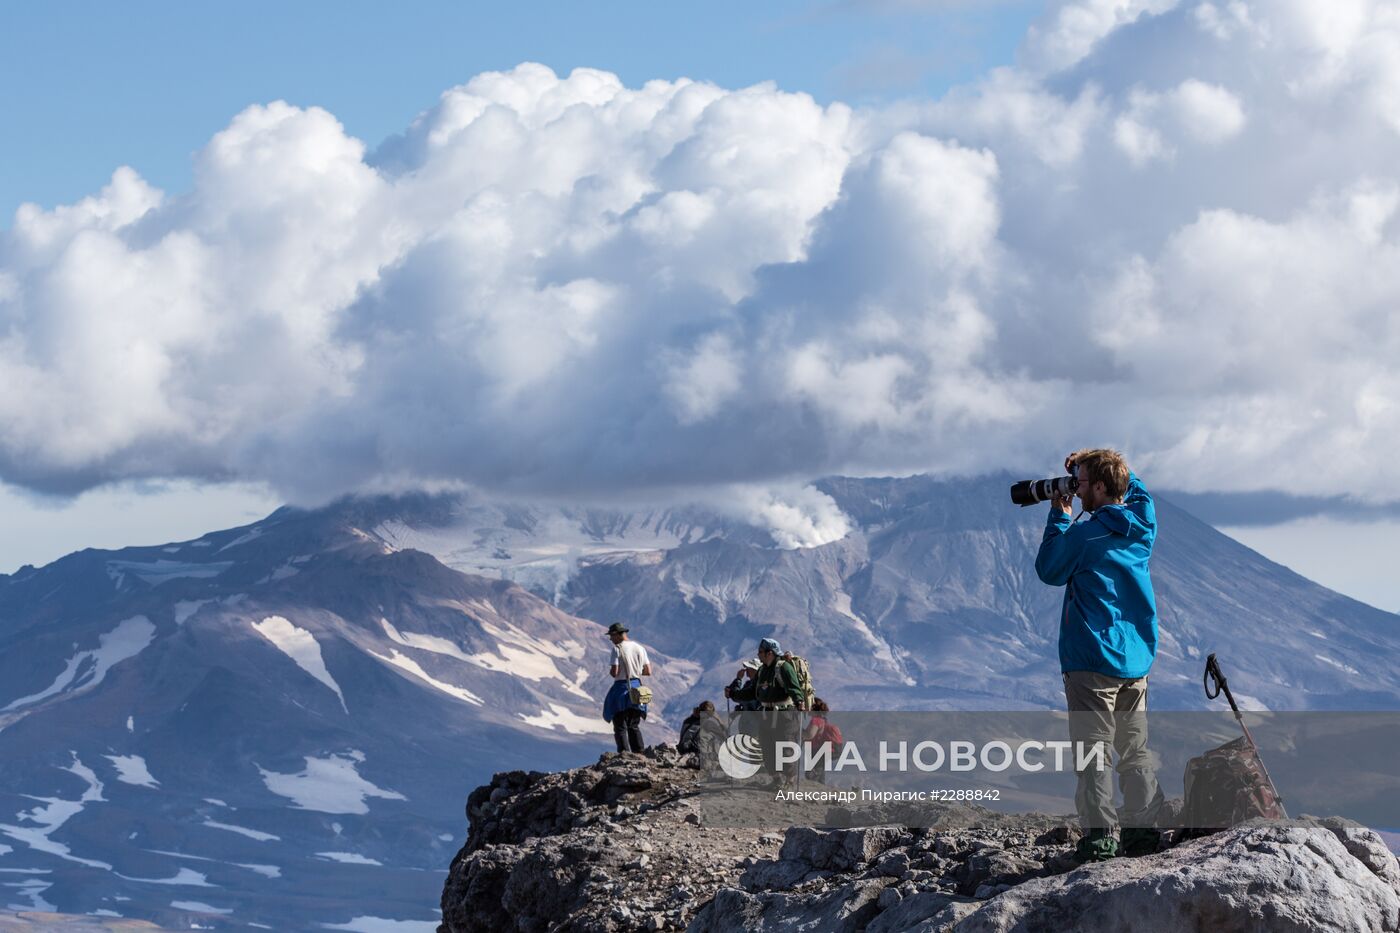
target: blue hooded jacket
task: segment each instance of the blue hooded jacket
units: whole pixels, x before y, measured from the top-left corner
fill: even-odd
[[[1059,652],[1062,671],[1088,671],[1132,680],[1147,675],[1155,658],[1158,636],[1155,601],[1149,573],[1149,560],[1157,531],[1153,500],[1136,475],[1130,473],[1124,503],[1099,507],[1088,521],[1072,525],[1070,517],[1052,506],[1035,567],[1041,580],[1049,585],[1066,586],[1060,625]]]

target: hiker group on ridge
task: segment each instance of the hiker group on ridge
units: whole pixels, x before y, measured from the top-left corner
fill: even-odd
[[[724,696],[735,704],[731,714],[790,711],[828,712],[827,704],[815,696],[807,659],[785,652],[773,637],[760,640],[756,658],[743,662],[732,683],[724,688]],[[651,677],[651,665],[644,647],[629,638],[629,627],[614,622],[607,631],[613,646],[609,674],[615,679],[604,701],[603,718],[612,724],[618,753],[643,751],[640,723],[646,717],[652,691],[641,682],[642,677]],[[772,758],[773,740],[786,738],[814,743],[840,743],[840,731],[823,716],[816,715],[800,729],[801,735],[785,735],[788,726],[778,727],[776,719],[753,718],[751,728],[758,734],[765,752],[765,770],[783,783],[791,783],[796,779],[791,766],[781,775]],[[730,724],[720,722],[713,701],[703,701],[682,724],[677,749],[684,753],[701,752],[708,761],[727,736]]]
[[[1157,534],[1156,509],[1151,495],[1117,450],[1097,448],[1077,451],[1064,460],[1069,475],[1050,482],[1037,501],[1050,497],[1050,510],[1034,564],[1040,581],[1065,590],[1059,619],[1058,651],[1071,743],[1101,751],[1102,761],[1117,765],[1100,769],[1075,759],[1075,807],[1083,833],[1076,854],[1082,862],[1157,851],[1161,834],[1156,826],[1165,803],[1147,748],[1147,691],[1158,644],[1158,622],[1149,565]],[[785,651],[776,639],[767,636],[758,643],[757,657],[743,662],[723,694],[734,705],[729,723],[721,720],[712,701],[701,702],[681,726],[680,749],[710,758],[732,732],[736,717],[742,717],[743,732],[759,740],[763,771],[778,788],[805,777],[821,781],[823,776],[774,759],[777,740],[796,738],[812,749],[842,747],[841,731],[829,720],[827,704],[815,696],[808,661]],[[640,724],[652,696],[640,679],[652,673],[644,648],[627,639],[628,628],[615,622],[608,631],[614,643],[611,671],[615,681],[605,703],[604,716],[613,723],[618,752],[641,751]],[[1257,772],[1243,781],[1276,794],[1261,764],[1236,767]],[[1117,772],[1123,805],[1114,807],[1113,773]],[[1071,518],[1076,496],[1083,507],[1079,517]],[[798,711],[796,719],[777,714]]]

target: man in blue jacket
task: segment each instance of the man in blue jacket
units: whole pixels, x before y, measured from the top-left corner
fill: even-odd
[[[1122,455],[1109,449],[1089,449],[1070,454],[1065,466],[1078,477],[1077,494],[1091,519],[1071,522],[1072,498],[1054,499],[1035,567],[1042,582],[1066,588],[1060,620],[1059,652],[1073,742],[1102,743],[1106,764],[1108,744],[1118,751],[1117,773],[1125,804],[1115,814],[1111,772],[1088,766],[1077,773],[1076,808],[1085,833],[1077,853],[1082,860],[1103,860],[1118,854],[1121,845],[1112,833],[1115,822],[1123,826],[1121,849],[1128,856],[1156,851],[1159,834],[1154,825],[1163,800],[1146,748],[1147,679],[1155,657],[1158,639],[1156,609],[1148,565],[1157,531],[1154,503],[1140,480],[1130,472]]]

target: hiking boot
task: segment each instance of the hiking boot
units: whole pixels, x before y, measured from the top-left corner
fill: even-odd
[[[1127,857],[1139,857],[1156,853],[1160,847],[1161,835],[1159,830],[1149,827],[1143,828],[1124,828],[1121,833],[1120,853]]]
[[[1115,857],[1119,850],[1118,841],[1109,830],[1099,829],[1090,829],[1079,842],[1075,851],[1075,858],[1082,864],[1093,862],[1107,861]]]

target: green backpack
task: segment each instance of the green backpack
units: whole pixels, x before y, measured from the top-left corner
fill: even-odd
[[[809,665],[806,659],[788,652],[782,656],[782,661],[790,664],[797,677],[798,684],[804,695],[804,700],[799,709],[811,710],[815,694]]]

